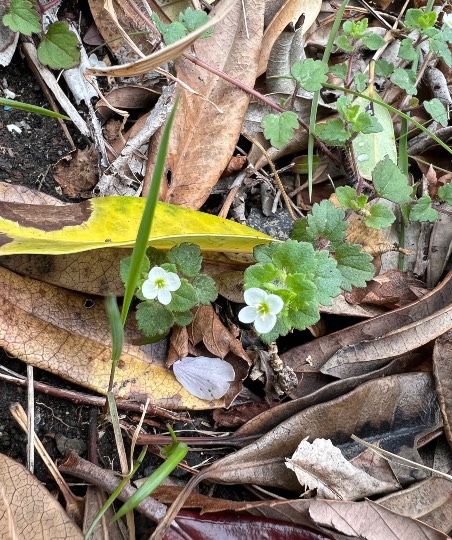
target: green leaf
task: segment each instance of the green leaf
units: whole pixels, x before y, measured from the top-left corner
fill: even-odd
[[[417,57],[417,53],[414,48],[412,40],[408,38],[404,38],[401,42],[399,50],[398,55],[401,59],[406,60],[410,62],[414,61]]]
[[[365,33],[368,27],[368,20],[369,19],[365,18],[360,21],[355,22],[350,20],[343,23],[343,29],[344,33],[353,39],[357,40],[361,38]]]
[[[377,34],[372,32],[368,32],[362,37],[362,41],[366,47],[370,50],[377,50],[382,47],[386,43],[384,39],[380,36]]]
[[[260,245],[255,247],[253,253],[254,259],[259,263],[266,264],[268,263],[273,264],[272,257],[274,253],[278,246],[278,243],[274,242],[268,245]]]
[[[359,106],[353,105],[351,99],[347,96],[340,96],[337,101],[336,106],[337,104],[337,109],[339,113],[343,118],[346,122],[351,123],[355,121],[359,113]]]
[[[39,33],[42,29],[39,15],[34,5],[29,0],[11,0],[8,12],[4,15],[2,20],[3,24],[9,28],[14,32],[18,32],[18,31],[27,36],[31,36],[32,33]]]
[[[451,206],[452,206],[452,183],[447,183],[439,188],[438,191],[438,197],[446,202]]]
[[[328,251],[323,250],[315,252],[315,257],[318,266],[314,280],[317,290],[317,301],[324,306],[330,306],[332,303],[332,299],[338,296],[341,291],[342,275],[337,266],[337,261],[331,257]]]
[[[416,76],[413,70],[409,70],[401,68],[396,68],[390,78],[392,82],[404,90],[410,95],[414,95],[418,92],[414,85],[416,81]]]
[[[162,35],[163,40],[166,45],[170,45],[184,38],[188,33],[187,29],[181,21],[175,21],[168,25],[163,23],[155,12],[152,15],[152,19],[155,24]]]
[[[187,326],[192,322],[194,317],[191,311],[188,311],[180,313],[177,312],[173,313],[174,319],[174,324],[179,326],[182,327]]]
[[[299,242],[295,240],[287,240],[287,241],[277,246],[272,258],[275,265],[278,269],[283,269],[285,272],[293,274],[298,273],[302,273],[313,276],[316,269],[316,264],[314,258],[314,250],[311,243],[303,242]]]
[[[363,251],[361,245],[344,243],[335,250],[335,257],[337,262],[338,268],[342,275],[342,279],[341,288],[349,292],[353,286],[358,287],[365,287],[368,280],[372,279],[375,273],[375,269],[372,263],[372,256]]]
[[[427,195],[423,195],[412,207],[409,216],[409,221],[429,222],[433,222],[437,221],[439,215],[437,211],[431,207],[431,198]]]
[[[279,277],[279,273],[276,267],[272,264],[256,264],[247,268],[244,273],[244,289],[252,288],[253,287],[262,288],[265,283],[276,283]]]
[[[355,85],[358,92],[363,92],[367,86],[368,82],[368,78],[367,74],[357,73],[354,78]]]
[[[179,289],[171,293],[171,302],[166,306],[169,311],[176,312],[184,312],[189,310],[197,304],[198,300],[196,292],[193,286],[184,279],[181,279],[181,285]]]
[[[378,163],[373,173],[373,184],[378,195],[393,202],[400,204],[410,202],[411,198],[412,188],[408,185],[407,178],[395,164],[386,156],[383,160]]]
[[[137,307],[136,314],[137,324],[140,331],[146,336],[150,337],[166,335],[174,324],[174,316],[166,307],[155,301],[148,301],[140,303]]]
[[[313,325],[320,319],[320,315],[317,302],[310,303],[306,302],[303,307],[289,308],[288,313],[284,319],[285,324],[295,328],[299,330],[304,330],[309,326]]]
[[[205,274],[199,274],[192,282],[192,286],[194,287],[197,298],[198,304],[207,305],[214,301],[217,298],[218,294],[215,282],[211,277]]]
[[[345,129],[344,122],[340,118],[336,118],[326,122],[317,124],[316,129],[316,135],[320,138],[325,142],[333,146],[344,146],[345,142],[351,137],[351,133]]]
[[[377,60],[375,66],[375,74],[378,76],[384,77],[388,77],[393,73],[394,69],[394,64],[385,60]]]
[[[330,65],[329,71],[330,69],[330,73],[339,78],[342,80],[345,80],[347,73],[348,66],[344,63],[340,63],[342,64],[338,64],[331,66]]]
[[[440,31],[436,36],[429,40],[430,46],[431,51],[437,54],[446,64],[449,68],[452,67],[452,56],[451,52],[447,43],[444,39],[443,35]]]
[[[355,201],[357,197],[357,191],[353,188],[349,186],[343,186],[337,188],[335,192],[338,199],[343,209],[351,209],[353,201]]]
[[[359,114],[356,120],[352,125],[353,131],[356,132],[360,132],[364,134],[379,133],[383,131],[383,127],[375,116],[370,115],[369,113],[364,112]]]
[[[196,30],[208,22],[210,18],[204,11],[200,10],[196,10],[192,8],[188,7],[185,11],[181,12],[178,17],[179,21],[183,24],[186,29],[188,33],[192,32]],[[213,27],[204,33],[200,38],[206,38],[213,34]]]
[[[300,220],[295,223],[291,237],[301,242],[309,242],[316,248],[322,248],[335,247],[343,242],[346,235],[347,223],[344,218],[345,216],[343,209],[335,208],[331,201],[323,200],[320,204],[316,203],[313,205],[311,213],[308,215],[306,220]]]
[[[327,81],[327,77],[328,67],[327,63],[320,60],[307,59],[305,60],[299,60],[294,63],[291,68],[291,74],[300,86],[304,89],[311,92],[316,91],[321,89],[323,84]]]
[[[353,52],[354,48],[354,46],[349,40],[346,35],[341,35],[336,38],[335,43],[337,47],[347,52]]]
[[[284,318],[279,316],[278,317],[275,325],[271,331],[264,334],[260,334],[256,332],[264,343],[269,344],[275,341],[280,336],[285,336],[289,331],[292,327],[290,324],[285,325]]]
[[[178,271],[188,277],[194,277],[199,273],[202,263],[201,251],[198,245],[185,242],[170,249],[167,253],[167,257],[168,261],[176,265]]]
[[[168,262],[167,257],[165,252],[152,247],[148,247],[146,251],[146,255],[149,260],[150,266],[151,268],[155,266],[160,266],[163,264]]]
[[[433,98],[432,100],[423,102],[424,107],[426,110],[434,120],[440,123],[443,127],[447,127],[448,123],[448,117],[446,109],[441,101],[437,98]]]
[[[370,215],[366,216],[364,220],[366,226],[376,229],[380,229],[388,227],[395,221],[396,217],[390,208],[383,204],[379,203],[374,203],[369,209]]]
[[[423,30],[434,26],[437,18],[437,14],[435,12],[431,11],[427,13],[420,9],[408,9],[405,18],[404,22],[407,27],[417,29],[422,31]]]
[[[287,111],[278,115],[274,114],[269,114],[264,117],[262,121],[262,126],[264,130],[264,135],[267,140],[270,140],[271,145],[275,148],[280,149],[287,145],[289,141],[293,139],[294,135],[294,130],[298,128],[298,124],[297,115],[293,112]]]
[[[43,64],[48,66],[52,69],[69,69],[78,65],[80,61],[80,51],[76,35],[69,29],[68,25],[64,20],[51,24],[38,47],[37,54],[39,61]]]
[[[120,277],[125,286],[127,282],[129,275],[132,257],[130,255],[129,257],[123,258],[120,262]],[[149,273],[150,269],[150,262],[146,255],[143,259],[142,264],[140,271],[140,275],[142,278],[140,283],[139,279],[137,286],[141,287],[143,279],[146,279],[145,274]]]

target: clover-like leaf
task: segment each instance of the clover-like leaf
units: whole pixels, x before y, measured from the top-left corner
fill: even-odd
[[[366,282],[374,277],[375,269],[372,263],[372,257],[367,253],[362,250],[362,245],[343,243],[335,250],[335,257],[337,262],[337,266],[342,276],[341,288],[349,292],[353,286],[358,287],[365,287]]]
[[[69,69],[78,65],[80,61],[80,52],[77,37],[70,29],[66,21],[59,21],[50,25],[47,31],[37,49],[37,54],[39,61],[43,64],[48,66],[53,69]]]
[[[211,277],[205,274],[200,274],[196,276],[192,282],[192,286],[194,287],[197,298],[198,304],[207,305],[214,301],[217,298],[218,294],[215,282]]]
[[[369,215],[365,217],[364,221],[367,226],[376,229],[380,229],[388,227],[395,221],[396,217],[392,210],[385,205],[380,203],[375,203],[370,207],[369,211]]]
[[[144,335],[152,338],[166,335],[174,324],[174,317],[170,310],[166,307],[157,302],[151,301],[147,301],[139,304],[136,313],[137,324],[139,329]]]
[[[443,127],[447,127],[448,123],[448,115],[446,109],[441,101],[437,98],[433,98],[432,100],[423,102],[424,107],[426,110],[434,120],[440,123]]]
[[[39,15],[34,5],[29,0],[11,0],[11,2],[8,10],[5,14],[2,19],[3,24],[9,28],[14,32],[19,32],[27,36],[31,36],[32,34],[41,32],[41,24]]]
[[[278,115],[276,114],[269,114],[264,117],[262,121],[262,126],[264,130],[264,135],[267,140],[270,140],[271,145],[275,148],[280,149],[287,145],[289,141],[293,139],[294,135],[294,130],[298,128],[298,124],[297,115],[293,112],[287,111]]]
[[[376,191],[380,196],[393,202],[401,204],[403,203],[410,202],[411,198],[412,188],[408,185],[407,178],[387,155],[383,160],[379,162],[373,172],[373,183]]]
[[[291,74],[300,86],[307,91],[313,92],[321,89],[323,84],[327,81],[328,64],[320,60],[307,59],[305,60],[298,60],[291,66]]]
[[[452,183],[447,183],[439,188],[438,191],[438,197],[446,202],[451,206],[452,206]]]
[[[318,137],[328,144],[335,146],[343,146],[349,140],[351,136],[351,132],[347,131],[345,127],[344,122],[340,118],[336,118],[325,122],[319,123],[316,127],[316,133]]]
[[[194,277],[199,273],[202,264],[201,251],[198,245],[190,243],[183,243],[170,249],[167,253],[167,258],[169,262],[175,264],[177,268],[177,271],[188,277]]]
[[[410,221],[429,222],[433,222],[437,221],[438,217],[438,212],[431,207],[431,199],[429,195],[424,195],[413,205],[410,211],[409,218]]]

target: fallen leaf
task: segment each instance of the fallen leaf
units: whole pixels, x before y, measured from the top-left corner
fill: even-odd
[[[97,173],[98,159],[97,152],[93,147],[82,150],[75,150],[61,159],[55,164],[53,176],[55,181],[61,186],[64,195],[71,198],[80,197],[89,198],[92,190],[98,181],[98,171]]]
[[[446,269],[447,265],[452,253],[452,217],[450,214],[440,213],[438,219],[433,225],[430,238],[429,245],[428,259],[429,263],[427,267],[427,285],[430,287],[435,287]],[[452,207],[445,205],[441,207],[448,212],[452,212]]]
[[[451,372],[452,344],[452,332],[450,331],[439,338],[436,341],[433,353],[433,371],[436,389],[444,424],[444,431],[450,446],[452,447],[452,379]]]
[[[34,205],[45,205],[64,206],[68,203],[65,203],[56,198],[39,191],[31,189],[25,186],[11,184],[4,182],[0,182],[0,201],[15,203],[20,203]]]
[[[180,58],[176,65],[178,77],[200,96],[180,87],[180,99],[171,133],[166,166],[171,172],[171,184],[162,184],[161,197],[165,201],[191,208],[200,208],[217,182],[234,152],[250,97],[246,92],[201,67],[195,66],[186,58]],[[249,39],[246,34],[241,0],[235,0],[233,8],[225,18],[216,25],[214,34],[209,38],[198,41],[195,46],[196,55],[209,64],[250,86],[254,86],[263,28],[264,0],[245,0],[245,11],[253,15],[247,20]],[[150,148],[150,162],[155,163],[160,137],[155,137]]]
[[[11,519],[18,534],[17,538],[33,538],[33,540],[47,540],[51,538],[57,538],[63,540],[83,540],[84,536],[80,530],[69,517],[53,495],[49,493],[42,483],[19,463],[0,453],[0,475],[3,495],[0,499],[0,535],[4,538],[14,538],[11,534]]]

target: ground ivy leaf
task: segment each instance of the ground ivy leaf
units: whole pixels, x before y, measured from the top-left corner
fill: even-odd
[[[291,66],[291,74],[300,86],[307,91],[313,92],[321,89],[323,84],[327,81],[327,77],[328,67],[327,63],[320,60],[307,59],[305,60],[298,60]]]
[[[275,148],[280,149],[287,145],[294,135],[294,130],[298,128],[298,124],[297,115],[293,112],[287,111],[278,115],[274,114],[269,114],[264,117],[262,121],[262,126],[264,130],[264,135],[267,140],[270,140],[271,145]]]
[[[210,18],[204,11],[200,10],[196,10],[192,8],[188,7],[185,11],[181,12],[178,17],[179,21],[184,25],[188,32],[192,32],[198,29],[203,25],[207,23]],[[204,33],[201,37],[206,38],[213,34],[213,27]]]
[[[440,32],[429,40],[430,46],[431,51],[436,53],[447,65],[449,68],[452,67],[452,55],[448,45],[445,41],[442,32]]]
[[[277,248],[278,244],[274,242],[268,245],[264,245],[262,244],[255,247],[253,251],[253,255],[256,262],[264,264],[268,263],[272,264],[272,258],[273,254]]]
[[[53,69],[69,69],[78,65],[80,61],[80,52],[76,35],[70,30],[68,24],[64,21],[59,21],[50,25],[47,31],[37,49],[37,54],[39,61],[43,64],[48,66]]]
[[[148,258],[150,262],[150,267],[159,266],[163,264],[168,262],[165,252],[152,247],[148,247],[146,251],[146,255]]]
[[[336,118],[325,122],[319,123],[316,127],[316,132],[317,136],[327,143],[333,146],[343,146],[347,140],[351,137],[351,133],[346,130],[344,123],[340,118]]]
[[[437,14],[435,12],[431,11],[427,13],[420,9],[409,8],[406,13],[404,22],[407,27],[417,29],[421,31],[434,26],[437,18]]]
[[[372,279],[375,273],[375,269],[372,263],[372,257],[367,253],[362,250],[362,245],[343,243],[342,245],[338,246],[335,252],[335,256],[337,263],[337,267],[341,273],[342,277],[341,288],[349,292],[353,286],[360,287],[365,287],[368,280]]]
[[[368,76],[365,74],[359,73],[355,75],[354,80],[356,86],[356,90],[359,92],[363,92],[367,86],[368,82]]]
[[[277,268],[283,269],[287,272],[292,274],[299,273],[303,273],[309,275],[313,275],[316,270],[316,265],[314,257],[314,249],[311,243],[303,242],[298,242],[295,240],[290,240],[278,245],[272,257],[274,263]]]
[[[354,48],[354,46],[349,40],[346,35],[341,35],[336,38],[336,39],[335,43],[337,47],[347,52],[353,52]]]
[[[211,277],[205,274],[200,274],[196,276],[192,282],[192,286],[194,287],[197,298],[198,304],[207,305],[214,301],[217,298],[218,294],[215,282]]]
[[[424,195],[412,206],[410,211],[409,218],[410,221],[417,221],[424,222],[426,221],[433,222],[437,221],[438,217],[438,212],[431,207],[431,199],[429,195]]]
[[[198,302],[197,294],[194,287],[184,279],[181,279],[181,285],[178,290],[171,293],[171,302],[166,306],[170,311],[175,312],[184,312],[189,310],[195,306]]]
[[[392,63],[385,60],[377,60],[375,66],[375,73],[377,76],[384,77],[389,77],[393,72],[395,67]]]
[[[353,188],[349,186],[343,186],[337,188],[335,192],[338,199],[343,209],[348,209],[352,208],[352,203],[357,197],[357,191]]]
[[[399,50],[398,55],[401,59],[406,60],[410,62],[415,60],[417,56],[416,50],[414,48],[412,40],[408,38],[404,38],[401,42]]]
[[[386,43],[384,39],[380,36],[377,34],[372,32],[368,32],[362,37],[362,41],[365,46],[370,50],[376,50],[380,48]]]
[[[170,45],[178,41],[186,36],[188,32],[187,28],[180,21],[176,21],[168,25],[162,22],[159,17],[156,13],[152,13],[152,19],[160,33],[162,34],[162,37],[166,45]]]
[[[413,70],[409,70],[401,68],[396,68],[390,78],[392,82],[404,90],[410,95],[414,95],[418,92],[415,86],[416,76]]]
[[[344,81],[347,75],[347,64],[343,63],[339,64],[337,64],[329,67],[331,74],[332,74]]]
[[[309,326],[313,325],[320,319],[320,315],[317,302],[309,304],[307,302],[303,307],[289,308],[288,313],[285,319],[285,323],[299,330],[304,330]]]
[[[131,256],[121,259],[120,264],[120,277],[125,286],[127,282],[130,270],[130,266],[132,258]],[[141,280],[146,279],[148,274],[150,270],[150,262],[146,255],[143,259],[140,274]],[[140,286],[143,284],[139,282]]]
[[[386,156],[383,160],[379,162],[374,170],[372,175],[374,187],[379,196],[399,204],[410,202],[411,198],[412,188],[408,185],[407,178],[395,164]]]
[[[3,24],[9,28],[14,32],[20,31],[19,32],[27,36],[31,36],[32,33],[37,33],[41,32],[41,27],[40,18],[33,4],[27,0],[11,0],[10,6],[8,12],[4,15],[2,20]]]
[[[447,183],[439,188],[438,191],[438,197],[443,200],[452,207],[452,183]]]
[[[194,317],[191,311],[187,311],[185,312],[179,313],[177,312],[173,313],[174,319],[174,324],[183,327],[188,325],[192,322]]]
[[[431,99],[433,100],[423,102],[424,107],[426,110],[434,120],[440,123],[443,127],[447,127],[448,123],[448,117],[446,109],[442,102],[436,98]]]
[[[147,301],[139,304],[136,311],[136,316],[138,328],[145,336],[152,337],[166,335],[174,324],[174,316],[166,307],[154,301]]]
[[[383,127],[375,116],[373,116],[365,112],[361,112],[358,116],[354,123],[352,125],[354,132],[360,132],[364,134],[378,133],[383,131]]]
[[[264,334],[260,334],[256,332],[257,334],[263,342],[269,344],[275,341],[280,336],[284,336],[288,333],[291,328],[291,324],[285,324],[285,318],[279,315],[277,319],[275,325],[271,331]]]
[[[304,241],[312,243],[315,248],[321,248],[325,249],[330,246],[335,247],[343,242],[346,235],[347,223],[344,219],[345,215],[343,210],[339,208],[335,208],[331,201],[323,200],[320,204],[316,203],[313,205],[311,213],[307,217],[308,226],[304,233],[305,238],[299,238]],[[297,229],[296,233],[299,237],[304,231]]]
[[[341,291],[342,275],[337,266],[337,261],[331,257],[328,251],[323,250],[315,252],[315,256],[317,263],[317,268],[314,280],[317,290],[317,301],[324,306],[330,306],[332,303],[332,299],[338,296]]]
[[[385,205],[380,203],[376,203],[369,208],[370,215],[366,216],[364,220],[366,226],[370,227],[374,229],[380,229],[388,227],[395,221],[396,217],[392,210]]]
[[[245,289],[251,288],[253,287],[262,288],[263,284],[268,283],[274,283],[279,278],[279,273],[276,267],[272,264],[256,264],[249,267],[245,270],[244,277],[244,285]]]
[[[170,249],[167,253],[167,257],[168,261],[176,265],[178,271],[185,275],[185,276],[192,277],[196,276],[200,271],[202,263],[201,251],[198,245],[189,243],[183,243]]]

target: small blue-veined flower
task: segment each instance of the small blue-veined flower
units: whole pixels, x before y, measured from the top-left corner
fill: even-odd
[[[179,289],[182,284],[178,275],[172,272],[168,272],[159,266],[155,266],[149,271],[148,278],[142,285],[142,294],[147,299],[153,299],[157,298],[160,303],[167,306],[171,301],[172,296],[171,293]]]
[[[238,315],[239,320],[244,323],[254,323],[256,331],[263,334],[269,332],[276,325],[276,315],[282,310],[284,303],[280,297],[274,294],[269,294],[259,288],[249,288],[244,293],[244,298],[247,305],[245,308],[241,309]]]
[[[449,28],[452,29],[452,14],[444,14],[442,21],[444,25],[445,25]]]

